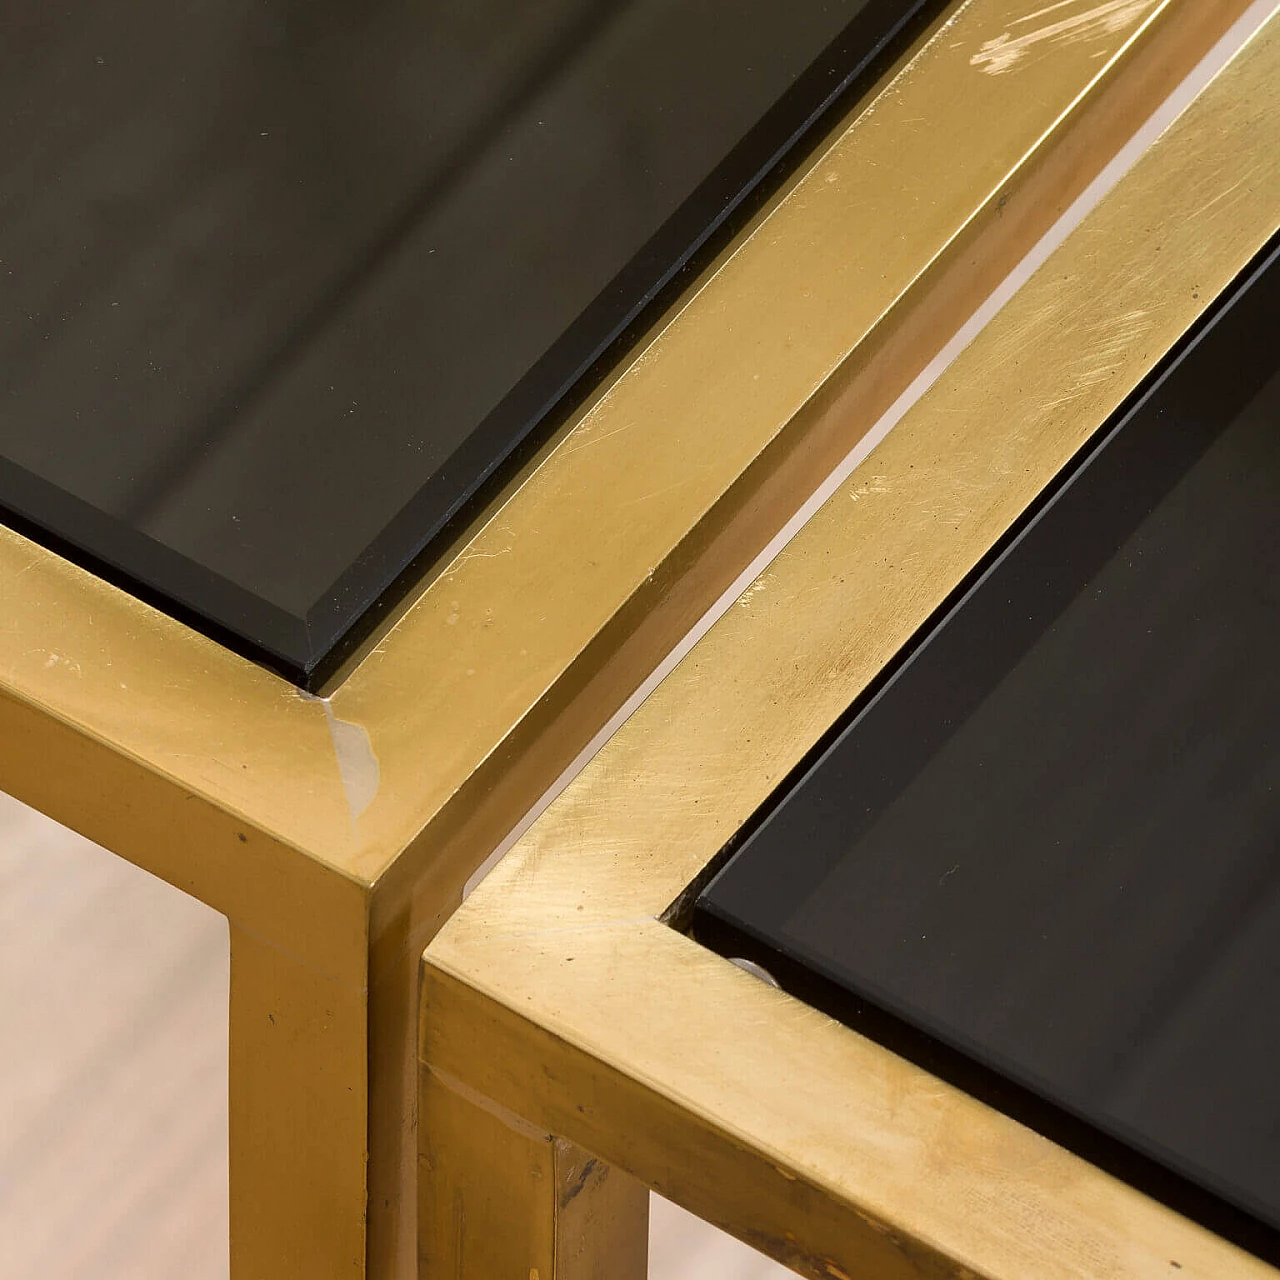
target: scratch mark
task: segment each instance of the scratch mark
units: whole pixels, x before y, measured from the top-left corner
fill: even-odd
[[[1145,309],[1134,309],[1109,320],[1088,353],[1087,362],[1080,369],[1074,381],[1074,394],[1078,395],[1114,376],[1118,368],[1125,362],[1134,346],[1150,330],[1151,322]]]
[[[775,576],[771,573],[766,573],[759,578],[742,593],[737,602],[738,606],[745,609],[749,608],[755,597],[767,590],[769,581]]]
[[[1228,197],[1243,184],[1244,179],[1242,178],[1197,209],[1192,217],[1200,217],[1217,204]]]
[[[334,714],[329,702],[325,699],[325,711],[352,823],[356,821],[376,796],[380,779],[380,767],[366,728],[356,723],[339,719]]]
[[[890,487],[883,482],[888,478],[882,475],[871,476],[867,482],[860,484],[849,492],[850,500],[855,502],[872,494],[882,494],[890,492]]]
[[[594,434],[584,434],[566,443],[566,447],[562,451],[562,456],[568,456],[630,430],[631,423],[625,423],[606,432]]]
[[[376,796],[380,781],[380,765],[367,731],[362,725],[335,717],[329,698],[322,698],[302,692],[302,697],[309,701],[319,702],[323,707],[350,816],[353,825]]]
[[[652,923],[655,918],[651,912],[650,914],[588,922],[580,925],[562,926],[547,928],[521,928],[513,932],[492,935],[516,941],[539,939],[560,934],[577,934],[619,928],[631,928],[637,925]]]
[[[687,483],[687,479],[680,479],[620,505],[617,510],[622,510],[646,502],[682,487]]]
[[[1019,26],[1036,21],[1050,14],[1065,8],[1070,8],[1078,4],[1081,0],[1056,0],[1058,2],[1014,20],[1010,25]]]
[[[75,672],[76,675],[83,675],[80,663],[51,651],[47,656],[44,665],[46,669],[51,669],[57,666],[64,666]]]
[[[447,572],[446,577],[451,578],[468,563],[474,560],[499,558],[510,553],[513,548],[509,546],[493,552],[473,551],[463,551]]]
[[[1118,33],[1133,23],[1158,0],[1106,0],[1082,12],[1017,35],[1010,30],[991,40],[984,42],[977,53],[970,58],[971,65],[990,75],[999,75],[1015,67],[1033,47],[1044,42],[1059,43],[1076,43]],[[1063,0],[1058,4],[1052,5],[1013,24],[1017,26],[1078,2],[1078,0]]]

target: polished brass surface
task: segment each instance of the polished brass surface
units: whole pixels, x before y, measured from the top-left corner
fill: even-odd
[[[407,1274],[413,1258],[413,976],[418,950],[459,899],[464,879],[682,630],[784,519],[810,484],[933,354],[959,318],[1115,149],[1128,127],[1240,11],[1238,0],[1128,0],[1099,6],[1091,0],[967,0],[943,17],[553,443],[474,528],[396,621],[323,700],[300,691],[10,531],[0,529],[0,786],[226,913],[232,922],[233,1265],[237,1276],[343,1274]]]
[[[1264,1277],[1275,1270],[1060,1148],[708,951],[662,922],[664,914],[770,791],[1280,226],[1280,17],[1275,14],[1048,260],[526,834],[439,933],[424,955],[420,1052],[423,1082],[457,1080],[490,1107],[572,1140],[811,1277],[983,1276],[998,1280]]]

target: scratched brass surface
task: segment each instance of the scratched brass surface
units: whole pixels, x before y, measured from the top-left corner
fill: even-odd
[[[6,626],[0,637],[0,683],[6,702],[23,702],[275,840],[363,885],[373,884],[676,544],[842,363],[910,283],[1044,141],[1063,113],[1170,4],[1151,0],[1088,7],[1067,1],[1075,16],[1016,35],[1038,6],[1025,0],[970,0],[689,299],[547,457],[325,702],[317,701],[10,532],[0,535],[0,578]],[[252,859],[232,846],[228,866],[176,870],[141,842],[124,839],[120,851],[184,879],[225,909],[247,909],[236,886],[215,884]],[[23,780],[23,768],[5,752],[3,779]]]
[[[425,1079],[450,1079],[528,1122],[569,1138],[812,1277],[984,1276],[999,1280],[1264,1277],[1276,1271],[1049,1142],[693,943],[658,919],[833,720],[1280,225],[1280,17],[1275,14],[1072,234],[528,832],[439,933],[424,955],[420,1055]]]
[[[412,1255],[412,977],[418,947],[457,901],[462,884],[514,815],[544,787],[626,694],[624,679],[591,683],[630,644],[625,672],[644,672],[676,629],[671,602],[695,614],[750,556],[733,516],[820,437],[837,458],[860,435],[869,414],[933,353],[922,336],[977,298],[1006,260],[1106,158],[1134,114],[1241,9],[1244,0],[1062,0],[965,0],[938,23],[745,235],[734,243],[522,479],[488,513],[326,700],[314,699],[8,530],[0,530],[0,786],[224,912],[232,921],[233,1222],[248,1223],[232,1246],[238,1274],[300,1275],[334,1257],[351,1276],[364,1269],[366,1193],[377,1269],[401,1275]],[[803,489],[803,467],[753,517],[761,530]],[[279,1174],[305,1161],[314,1177],[301,1184]],[[261,1014],[289,1010],[287,1034]]]

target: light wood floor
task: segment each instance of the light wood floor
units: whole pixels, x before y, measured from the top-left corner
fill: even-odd
[[[0,1280],[224,1280],[227,1274],[226,1219],[227,932],[221,915],[0,794]],[[656,1197],[652,1213],[650,1275],[653,1280],[780,1280],[791,1273]]]

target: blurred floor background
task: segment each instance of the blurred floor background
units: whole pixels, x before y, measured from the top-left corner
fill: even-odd
[[[226,1214],[227,931],[221,915],[0,793],[0,1280],[226,1280]],[[791,1273],[656,1196],[651,1217],[650,1280],[785,1280]]]

